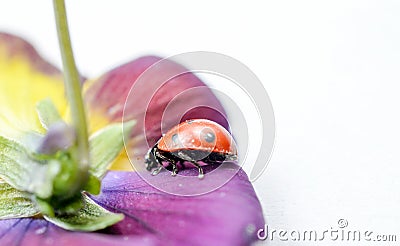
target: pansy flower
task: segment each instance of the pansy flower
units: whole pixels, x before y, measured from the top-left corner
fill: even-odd
[[[188,73],[171,79],[154,93],[151,79],[135,90],[136,99],[151,94],[151,102],[145,106],[141,100],[127,100],[131,88],[144,71],[162,59],[154,56],[142,57],[117,67],[95,79],[82,79],[84,100],[87,110],[92,159],[98,166],[92,169],[91,175],[94,183],[101,181],[101,192],[96,195],[96,189],[85,191],[85,204],[75,214],[62,216],[51,216],[52,208],[48,209],[47,205],[63,207],[63,203],[54,205],[52,200],[40,199],[50,192],[42,187],[47,187],[42,179],[52,177],[51,182],[58,183],[58,165],[48,169],[49,176],[20,181],[30,173],[37,171],[43,167],[35,162],[30,163],[30,155],[34,153],[53,154],[57,150],[68,147],[74,135],[71,129],[59,122],[69,122],[71,115],[65,94],[62,75],[60,71],[42,58],[30,44],[18,37],[0,32],[0,164],[1,168],[0,197],[0,245],[204,245],[249,245],[257,240],[257,230],[265,225],[260,204],[252,186],[243,170],[235,164],[218,167],[205,180],[187,179],[184,184],[179,184],[180,189],[190,189],[224,181],[222,186],[205,194],[193,196],[182,196],[166,193],[147,183],[140,174],[148,171],[140,168],[145,153],[150,145],[154,144],[161,136],[163,128],[169,129],[177,122],[195,118],[205,118],[215,121],[228,128],[223,107],[210,90],[194,74]],[[174,102],[174,110],[179,111],[189,105],[202,105],[182,114],[162,114],[175,97],[188,89],[202,87]],[[178,185],[167,170],[153,177],[155,184],[172,189]],[[181,70],[182,66],[171,61],[157,68],[156,77]],[[196,176],[198,169],[188,168],[180,171],[181,175]],[[125,133],[126,150],[120,138]],[[136,158],[128,158],[126,152],[131,151]],[[214,168],[210,165],[204,168],[206,172]],[[124,119],[124,131],[119,127]],[[143,117],[144,121],[134,121]],[[132,169],[132,161],[136,170]]]

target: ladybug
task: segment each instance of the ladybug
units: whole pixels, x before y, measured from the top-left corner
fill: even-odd
[[[204,175],[201,165],[214,164],[220,164],[225,161],[232,161],[237,160],[237,148],[232,136],[225,128],[215,122],[204,119],[192,119],[181,123],[171,129],[159,139],[157,143],[148,151],[145,157],[146,169],[156,175],[161,171],[163,167],[167,169],[172,169],[172,176],[176,176],[178,169],[178,165],[185,169],[185,162],[190,164],[198,168],[199,173],[198,177],[203,179]]]

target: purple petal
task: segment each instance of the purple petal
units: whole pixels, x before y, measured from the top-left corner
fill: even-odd
[[[165,186],[181,189],[195,189],[206,184],[218,182],[234,175],[232,179],[218,189],[206,194],[198,196],[176,196],[162,192],[150,186],[135,172],[109,172],[104,179],[102,193],[98,196],[92,196],[94,200],[107,209],[125,214],[125,219],[119,223],[100,232],[88,233],[66,231],[55,226],[42,219],[16,219],[0,221],[0,245],[12,244],[33,246],[40,245],[96,245],[100,246],[117,245],[241,245],[248,245],[257,240],[256,233],[259,228],[263,228],[264,222],[260,204],[252,187],[245,173],[234,164],[225,164],[207,175],[204,180],[194,178],[181,185],[177,184],[167,171],[162,172],[154,178]],[[196,176],[198,172],[194,169],[186,169],[179,173],[190,176]],[[207,166],[205,171],[210,171],[211,166]],[[213,172],[215,176],[210,176]]]
[[[119,245],[117,246],[134,245],[160,245],[158,239],[152,235],[139,236],[129,236],[113,235],[101,233],[88,233],[67,231],[58,227],[43,219],[25,218],[21,219],[0,220],[0,245],[37,246],[42,246],[46,245],[51,246],[92,245],[100,246]]]
[[[105,208],[118,212],[123,212],[126,216],[125,220],[109,228],[108,232],[126,235],[154,235],[163,242],[169,242],[174,244],[189,245],[201,244],[206,245],[247,245],[256,240],[256,231],[264,226],[264,221],[259,201],[245,173],[234,164],[226,164],[213,171],[216,174],[211,177],[208,173],[203,181],[195,178],[187,179],[185,183],[175,182],[175,178],[165,171],[154,177],[158,183],[170,188],[191,190],[199,188],[204,185],[225,181],[234,175],[232,179],[218,189],[206,194],[197,196],[176,196],[162,192],[150,186],[134,172],[111,172],[105,177],[102,195],[92,198]],[[179,172],[185,175],[197,175],[197,169],[189,169]]]

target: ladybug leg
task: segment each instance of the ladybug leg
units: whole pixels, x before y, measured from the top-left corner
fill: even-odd
[[[175,176],[176,176],[178,171],[177,166],[175,162],[171,162],[172,167],[173,169],[172,170],[172,174],[170,175]]]
[[[158,175],[159,172],[162,168],[163,167],[161,163],[164,161],[169,162],[172,167],[172,176],[176,176],[178,172],[177,166],[176,165],[176,161],[167,157],[163,155],[158,152],[157,151],[156,156],[157,160],[160,164],[161,165],[156,171]],[[160,170],[158,170],[159,168]]]
[[[162,155],[159,154],[159,152],[156,152],[155,157],[157,161],[157,162],[159,165],[152,173],[153,176],[157,175],[163,168],[162,162],[165,160],[163,159]]]
[[[191,161],[192,164],[196,167],[197,167],[199,172],[198,177],[199,179],[203,179],[204,177],[204,173],[202,167],[195,161]]]
[[[158,174],[163,168],[163,167],[161,164],[158,168],[151,172],[153,173],[150,173],[154,176]]]
[[[146,155],[147,170],[151,171],[153,172],[151,174],[154,176],[160,173],[160,172],[163,168],[162,161],[164,160],[163,156],[158,150],[158,148],[154,147],[154,149],[153,147],[147,156]],[[156,168],[156,169],[152,171],[154,168]]]

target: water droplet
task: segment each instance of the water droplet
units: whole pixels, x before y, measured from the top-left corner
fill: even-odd
[[[108,114],[113,115],[119,111],[121,111],[123,107],[119,104],[117,104],[113,106],[108,109]]]
[[[254,234],[256,228],[255,227],[253,224],[249,224],[247,225],[245,230],[247,235],[251,235]]]
[[[39,235],[44,233],[45,231],[46,233],[47,228],[46,227],[43,227],[39,228],[35,230],[35,234]]]

